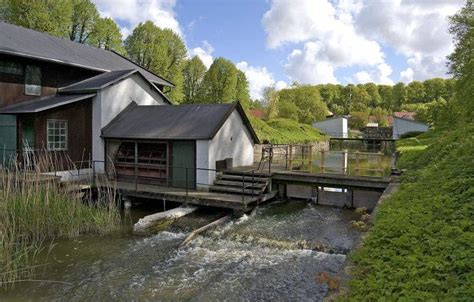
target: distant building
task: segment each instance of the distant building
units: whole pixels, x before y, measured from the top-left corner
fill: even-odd
[[[313,123],[313,127],[328,135],[332,137],[347,138],[348,136],[348,121],[347,117],[343,116],[334,117],[319,121]]]
[[[393,137],[394,139],[398,139],[404,134],[411,132],[427,132],[428,130],[428,126],[427,124],[410,119],[394,116],[393,119]]]

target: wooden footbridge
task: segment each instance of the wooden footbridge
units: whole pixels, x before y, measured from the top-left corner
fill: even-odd
[[[381,194],[387,187],[391,180],[390,175],[386,175],[382,167],[363,167],[361,163],[364,152],[356,152],[350,156],[346,151],[336,151],[336,170],[329,164],[334,164],[334,160],[329,156],[331,151],[317,151],[322,153],[315,157],[316,151],[308,150],[307,146],[301,146],[298,150],[292,146],[281,147],[279,153],[274,146],[263,151],[260,161],[251,166],[237,167],[221,171],[191,168],[196,171],[186,171],[185,176],[194,175],[192,179],[181,179],[176,186],[171,183],[161,183],[154,180],[139,178],[138,175],[122,178],[108,171],[104,173],[108,181],[96,187],[106,187],[115,189],[123,199],[141,198],[158,202],[169,201],[185,204],[225,208],[240,212],[248,212],[257,206],[278,196],[287,198],[287,188],[293,186],[303,186],[311,189],[313,193],[311,197],[329,196],[328,189],[335,189],[347,195],[347,201],[344,206],[353,206],[354,192],[373,192]],[[197,183],[195,176],[201,172],[211,173],[216,176],[214,181],[211,185]],[[381,153],[366,154],[376,158],[372,163],[380,164]],[[370,176],[359,173],[365,169]],[[172,169],[177,167],[166,167]]]

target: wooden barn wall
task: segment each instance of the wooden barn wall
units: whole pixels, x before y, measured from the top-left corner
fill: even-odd
[[[86,161],[90,160],[92,149],[92,100],[86,100],[80,102],[47,111],[33,115],[27,115],[19,116],[18,127],[18,146],[21,146],[22,136],[22,120],[33,117],[35,130],[35,149],[40,150],[47,150],[47,119],[68,120],[68,146],[67,151],[54,151],[57,157],[69,158],[73,161]],[[64,162],[66,169],[67,164]]]
[[[16,57],[0,54],[0,60],[11,61],[20,63],[24,66],[29,65],[39,66],[41,70],[41,96],[45,96],[55,94],[58,88],[80,81],[98,74],[98,72],[65,65],[37,60]],[[22,75],[15,75],[0,73],[0,108],[11,104],[25,101],[39,97],[34,95],[25,95],[25,74],[24,71]]]

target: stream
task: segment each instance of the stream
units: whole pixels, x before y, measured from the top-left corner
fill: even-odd
[[[243,216],[198,236],[186,246],[179,246],[192,230],[208,223],[226,214],[220,211],[201,210],[158,227],[145,237],[131,234],[132,225],[138,218],[150,213],[150,209],[133,208],[124,218],[123,231],[107,236],[85,235],[73,240],[56,241],[50,252],[46,251],[39,256],[38,264],[44,265],[37,269],[35,279],[62,281],[58,282],[26,282],[3,294],[2,301],[228,301],[321,301],[328,292],[327,285],[317,283],[314,278],[323,271],[333,275],[341,271],[348,251],[353,248],[361,233],[349,227],[349,222],[360,217],[354,210],[318,206],[302,201],[280,201],[261,207],[251,216]]]

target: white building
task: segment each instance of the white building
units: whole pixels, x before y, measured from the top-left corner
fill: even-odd
[[[393,137],[394,139],[398,139],[404,134],[411,132],[427,132],[429,128],[427,124],[413,120],[398,117],[394,116],[393,121]]]
[[[313,123],[313,127],[332,137],[344,138],[348,138],[348,121],[347,117],[341,116],[335,117],[319,121]]]
[[[105,140],[108,165],[113,167],[118,178],[126,179],[134,176],[136,172],[132,168],[137,160],[139,167],[138,174],[141,180],[181,187],[185,186],[187,180],[188,187],[206,187],[214,182],[216,171],[239,166],[251,165],[253,161],[253,148],[258,139],[240,103],[207,105],[201,104],[172,106],[166,105],[138,105],[134,101],[106,126],[102,130],[101,138]]]

